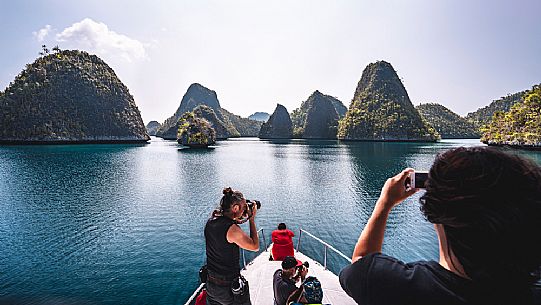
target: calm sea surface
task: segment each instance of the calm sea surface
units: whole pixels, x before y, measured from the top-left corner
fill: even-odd
[[[203,228],[207,218],[220,199],[222,187],[229,186],[241,190],[248,199],[259,199],[263,203],[256,220],[258,228],[263,228],[268,242],[271,230],[282,221],[295,231],[302,228],[318,236],[349,256],[359,235],[371,212],[385,179],[407,167],[428,170],[437,153],[453,147],[479,145],[477,140],[444,141],[434,144],[404,143],[342,143],[335,141],[260,141],[256,139],[239,139],[220,142],[215,149],[206,151],[180,150],[176,143],[154,139],[147,145],[2,146],[0,152],[0,301],[34,304],[183,304],[198,285],[197,273],[205,258]],[[383,252],[407,261],[437,258],[436,236],[431,225],[425,221],[419,210],[418,194],[393,210],[389,220]],[[317,260],[323,260],[322,246],[303,236],[302,250]],[[336,272],[347,262],[335,255],[329,255],[330,268]],[[537,153],[523,153],[540,162],[541,155]]]

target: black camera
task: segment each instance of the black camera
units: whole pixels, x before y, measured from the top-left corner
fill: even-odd
[[[309,262],[307,261],[305,261],[302,265],[296,266],[296,272],[299,273],[305,268],[308,269],[309,267]]]
[[[246,200],[247,205],[251,212],[253,209],[254,204],[256,205],[258,210],[261,208],[261,202],[257,200]]]

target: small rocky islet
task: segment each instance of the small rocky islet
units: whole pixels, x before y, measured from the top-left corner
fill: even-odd
[[[208,120],[199,116],[194,112],[201,111],[201,107],[211,108],[201,105],[192,112],[185,112],[178,121],[179,129],[178,127],[177,142],[180,144],[193,148],[205,148],[216,143],[216,131]]]
[[[462,117],[442,105],[429,103],[414,107],[401,81],[390,63],[382,61],[369,64],[364,70],[349,108],[336,98],[316,90],[290,114],[284,106],[278,104],[272,115],[262,112],[256,112],[248,118],[238,116],[221,107],[216,92],[196,83],[190,85],[176,112],[162,123],[152,121],[145,127],[135,102],[127,87],[120,81],[113,70],[102,59],[83,51],[53,49],[52,53],[47,51],[26,67],[4,91],[0,91],[0,143],[9,144],[112,143],[143,143],[151,139],[148,134],[189,144],[188,138],[180,136],[197,129],[208,137],[205,143],[213,143],[217,139],[226,139],[232,137],[259,137],[265,139],[301,138],[310,139],[338,139],[352,141],[436,141],[440,138],[479,138],[488,145],[503,145],[522,148],[535,149],[541,147],[540,106],[541,100],[540,85],[535,85],[532,89],[515,93],[494,101],[489,105]],[[194,129],[181,128],[188,121]]]

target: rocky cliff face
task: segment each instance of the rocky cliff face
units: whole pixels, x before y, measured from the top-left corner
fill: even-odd
[[[151,136],[155,136],[157,131],[160,126],[159,122],[155,121],[151,121],[146,125],[147,133]]]
[[[341,111],[345,108],[341,102],[333,97],[323,94],[316,90],[307,100],[302,103],[300,108],[294,110],[291,116],[292,118],[294,136],[301,138],[334,139],[336,139],[339,115],[335,105],[339,107]]]
[[[259,138],[266,139],[291,138],[293,129],[291,119],[287,110],[284,106],[278,104],[275,110],[267,122],[262,125],[259,134]]]
[[[439,134],[421,117],[412,104],[403,85],[391,64],[383,61],[370,64],[366,67],[359,82],[349,109],[344,118],[340,121],[338,135],[340,139],[349,140],[392,141],[435,141],[439,139]]]
[[[99,142],[147,142],[149,138],[137,107],[128,89],[118,78],[115,73],[106,63],[96,56],[77,50],[63,50],[39,58],[23,70],[0,96],[0,142],[19,143],[76,143]]]
[[[422,104],[416,107],[416,108],[423,118],[440,134],[442,139],[468,139],[479,138],[480,134],[472,123],[442,105],[434,103],[428,103],[426,104]]]

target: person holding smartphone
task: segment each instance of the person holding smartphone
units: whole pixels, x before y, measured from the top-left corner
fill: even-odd
[[[437,157],[429,172],[425,187],[426,191],[420,198],[421,210],[429,222],[433,223],[439,242],[439,261],[423,261],[407,263],[381,253],[387,219],[392,209],[420,189],[404,187],[413,170],[408,168],[386,181],[374,209],[355,246],[352,257],[352,264],[344,268],[339,275],[341,287],[359,304],[541,304],[541,288],[538,284],[541,261],[541,168],[533,162],[522,157],[489,147],[461,147],[444,152]]]

